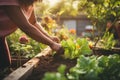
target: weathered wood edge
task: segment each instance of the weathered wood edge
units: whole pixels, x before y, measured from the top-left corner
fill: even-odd
[[[39,57],[44,56],[51,53],[53,51],[48,47],[46,48],[40,53],[30,60],[21,66],[10,74],[2,80],[26,80],[26,79],[32,72],[33,68],[37,65],[40,60]]]

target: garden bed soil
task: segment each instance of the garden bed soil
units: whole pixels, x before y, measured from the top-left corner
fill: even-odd
[[[66,71],[64,72],[68,72],[71,67],[75,66],[76,62],[76,59],[72,60],[68,59],[64,59],[63,57],[59,56],[53,56],[49,54],[48,55],[40,57],[40,61],[38,65],[34,68],[31,75],[29,76],[28,77],[26,80],[42,80],[43,77],[46,72],[56,72],[58,67],[62,64],[66,65],[67,67],[66,66]]]

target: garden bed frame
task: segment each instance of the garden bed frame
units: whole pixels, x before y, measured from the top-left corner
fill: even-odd
[[[106,55],[119,54],[120,56],[120,48],[119,47],[115,47],[111,49],[107,49],[109,50],[103,48],[97,47],[93,47],[92,50],[93,50],[93,54],[96,55]]]
[[[2,80],[26,80],[27,77],[31,74],[33,69],[34,69],[35,65],[36,67],[40,60],[40,57],[45,56],[48,54],[52,53],[52,49],[51,51],[50,47],[45,48],[41,53],[40,53],[30,60],[21,66],[10,74]]]

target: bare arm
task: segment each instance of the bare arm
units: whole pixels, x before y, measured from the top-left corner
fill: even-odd
[[[31,23],[37,28],[45,35],[49,38],[58,43],[60,42],[59,38],[55,36],[50,36],[41,25],[42,24],[38,24],[38,22],[36,20],[34,13],[34,11],[33,11],[29,20],[30,22]]]
[[[41,32],[37,29],[39,28],[33,27],[35,26],[30,23],[29,22],[25,17],[20,7],[18,6],[5,6],[3,7],[5,11],[12,21],[24,32],[32,38],[39,42],[41,42],[50,46],[54,44],[54,43],[50,38],[46,36]]]
[[[29,20],[33,25],[37,28],[45,35],[51,39],[53,38],[44,30],[44,28],[40,25],[42,24],[39,24],[36,20],[35,16],[34,11],[33,11]]]

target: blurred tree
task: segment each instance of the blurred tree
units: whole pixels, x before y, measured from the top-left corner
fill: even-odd
[[[105,30],[107,21],[109,21],[113,22],[114,25],[114,23],[120,16],[120,9],[119,11],[120,5],[120,1],[118,0],[80,0],[79,3],[78,7],[79,9],[77,10],[82,11],[83,11],[87,14],[88,18],[90,18],[94,25],[98,27],[100,29],[98,30],[103,29]]]
[[[114,23],[120,16],[120,0],[68,0],[70,1],[66,0],[61,0],[55,5],[51,7],[50,6],[48,0],[43,0],[46,1],[46,4],[39,4],[40,7],[36,10],[38,10],[38,14],[46,14],[53,15],[59,18],[61,16],[76,16],[82,14],[84,14],[88,16],[88,18],[90,18],[92,23],[94,23],[92,24],[98,28],[98,30],[102,31],[105,30],[107,21],[111,21],[114,25]]]
[[[55,5],[53,5],[55,6],[51,8],[51,13],[58,14],[64,16],[76,16],[78,13],[78,9],[77,5],[76,0],[68,0],[70,1],[66,0],[61,0],[60,2]]]
[[[49,13],[49,9],[50,5],[49,3],[39,2],[38,1],[35,5],[35,14],[39,17],[46,15]]]

